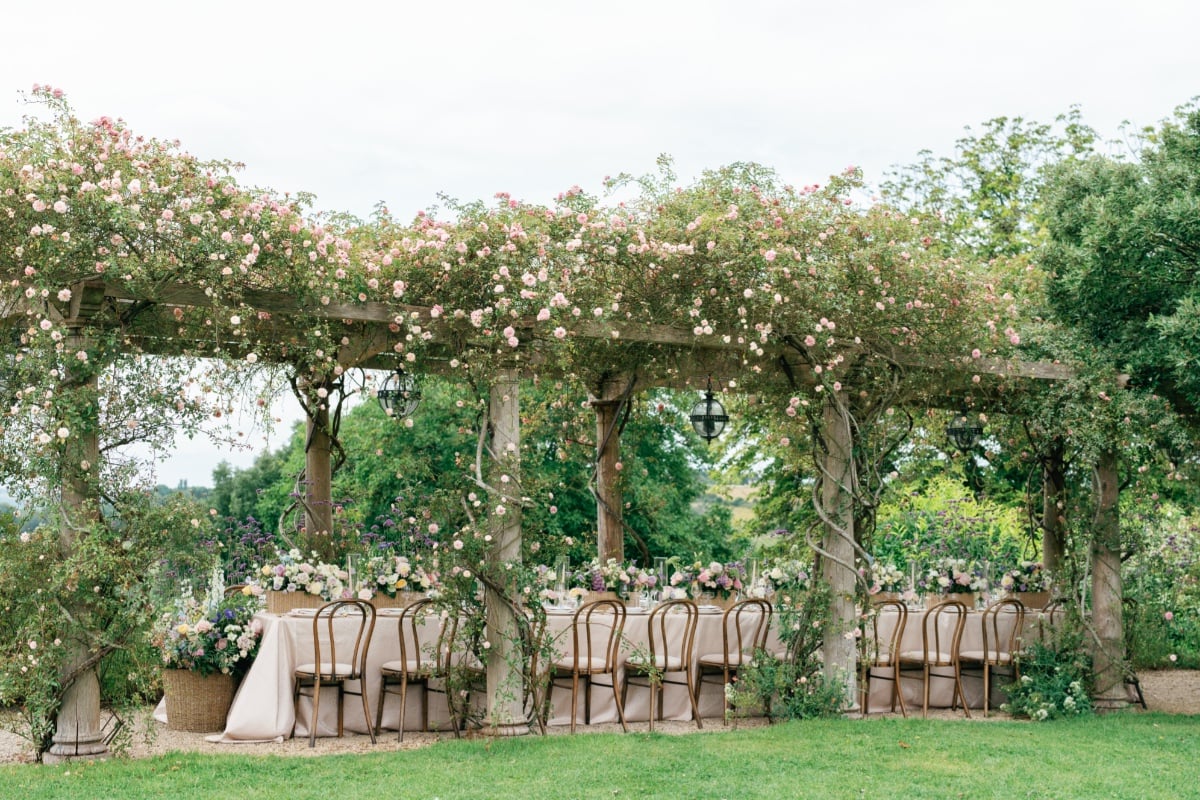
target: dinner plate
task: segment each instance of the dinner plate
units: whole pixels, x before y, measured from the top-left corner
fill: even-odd
[[[288,612],[288,616],[303,617],[310,617],[315,616],[317,609],[313,608],[295,608]]]
[[[627,615],[640,615],[648,613],[648,610],[639,606],[633,606],[625,608]]]
[[[700,614],[714,614],[721,613],[722,609],[719,607],[711,605],[701,605],[697,607]]]
[[[399,616],[404,613],[405,609],[399,608],[386,607],[377,610],[377,616]]]

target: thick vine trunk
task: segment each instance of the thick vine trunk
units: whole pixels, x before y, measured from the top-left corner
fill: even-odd
[[[1063,440],[1055,437],[1043,466],[1043,478],[1042,555],[1044,567],[1052,576],[1057,576],[1062,567],[1065,542],[1065,480],[1063,460]]]
[[[1097,510],[1091,547],[1092,563],[1092,622],[1095,633],[1093,644],[1093,664],[1095,676],[1094,701],[1098,708],[1116,708],[1128,705],[1124,682],[1126,664],[1122,611],[1122,586],[1120,552],[1120,524],[1118,506],[1118,461],[1116,452],[1108,451],[1100,455],[1096,470]]]
[[[332,548],[330,535],[333,528],[331,485],[332,479],[332,443],[329,433],[329,413],[327,404],[323,401],[306,420],[305,481],[304,491],[305,501],[305,530],[303,539],[306,549],[316,550],[327,561],[337,557]]]

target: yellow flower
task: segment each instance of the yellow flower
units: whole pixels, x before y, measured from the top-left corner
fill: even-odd
[[[401,578],[396,581],[395,588],[396,590],[400,590],[404,589],[407,585],[407,581]]]
[[[190,627],[185,623],[177,626],[176,631],[181,635],[186,635],[190,632]]]

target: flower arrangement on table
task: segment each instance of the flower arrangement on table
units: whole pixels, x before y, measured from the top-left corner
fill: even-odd
[[[964,559],[942,558],[921,578],[921,587],[926,593],[939,594],[950,594],[980,592],[988,588],[987,580],[983,575],[980,566],[975,562]]]
[[[406,555],[387,555],[368,558],[363,567],[358,599],[369,600],[378,593],[394,598],[399,592],[429,592],[437,588],[437,575],[427,571],[419,564],[414,564]]]
[[[792,559],[772,562],[763,569],[755,586],[751,587],[751,594],[758,596],[765,596],[789,592],[800,592],[808,589],[811,577],[805,564],[798,560]]]
[[[1001,579],[1001,587],[1006,591],[1011,593],[1038,592],[1048,591],[1050,587],[1050,576],[1041,562],[1033,561],[1022,561],[1018,567],[1005,572]]]
[[[216,673],[235,674],[246,669],[257,654],[262,632],[262,624],[253,617],[261,606],[261,599],[252,593],[235,593],[227,597],[209,596],[202,600],[195,599],[189,587],[176,602],[173,609],[162,616],[152,641],[160,652],[164,667],[192,671],[205,675]]]
[[[652,592],[657,588],[658,580],[658,575],[654,571],[631,564],[626,570],[630,577],[629,584],[630,591],[641,592]]]
[[[610,558],[602,563],[596,558],[574,576],[575,583],[586,591],[601,592],[621,592],[629,589],[632,581],[632,577],[627,567],[617,560]]]
[[[298,549],[292,549],[286,552],[280,551],[275,563],[262,566],[258,571],[265,589],[283,592],[300,592],[319,597],[327,601],[343,597],[347,588],[345,582],[348,577],[345,570],[336,565],[305,559]]]
[[[868,594],[873,595],[881,593],[892,593],[899,594],[904,592],[908,587],[908,576],[891,562],[877,562],[869,569],[869,583]]]
[[[741,591],[746,576],[743,565],[739,562],[723,563],[714,561],[705,565],[699,562],[693,564],[693,587],[695,596],[706,593],[711,593],[722,599],[729,599],[732,595]]]

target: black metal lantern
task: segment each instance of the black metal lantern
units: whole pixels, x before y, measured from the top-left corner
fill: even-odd
[[[957,415],[946,428],[946,435],[957,449],[962,453],[966,454],[973,450],[979,442],[983,433],[983,427],[976,422],[973,423],[965,412],[964,412]]]
[[[397,368],[395,372],[389,375],[382,386],[377,392],[377,397],[382,409],[390,418],[403,419],[414,413],[420,403],[421,393],[415,376],[405,372],[402,368]]]
[[[713,395],[711,388],[711,379],[709,377],[704,398],[694,406],[689,415],[690,420],[696,433],[708,442],[718,437],[723,431],[729,419],[722,404]]]

